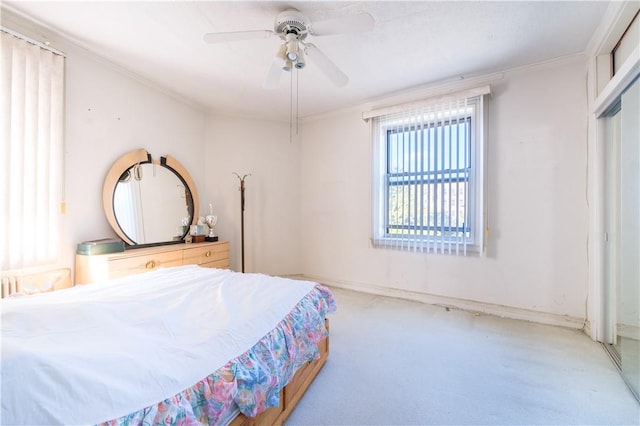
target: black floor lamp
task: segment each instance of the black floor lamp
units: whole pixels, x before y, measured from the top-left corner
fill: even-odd
[[[251,174],[246,174],[241,177],[237,173],[233,172],[233,174],[237,176],[240,181],[241,203],[241,266],[241,270],[244,274],[245,270],[245,264],[244,259],[245,261],[244,250],[244,221],[245,199],[245,187],[244,183],[246,177],[251,176]]]

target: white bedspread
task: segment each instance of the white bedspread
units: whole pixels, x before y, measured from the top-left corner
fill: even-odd
[[[229,360],[243,353],[274,328],[313,287],[315,283],[191,266],[184,266],[137,275],[107,283],[82,286],[56,292],[2,300],[1,341],[2,407],[0,420],[5,424],[91,424],[115,418],[156,403],[183,390],[220,368]]]

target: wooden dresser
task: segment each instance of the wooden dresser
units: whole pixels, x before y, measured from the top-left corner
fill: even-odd
[[[84,284],[103,281],[149,271],[164,267],[178,266],[190,264],[196,264],[206,267],[229,268],[229,241],[224,241],[187,244],[174,244],[126,250],[122,252],[100,255],[76,255],[75,274],[75,284]]]

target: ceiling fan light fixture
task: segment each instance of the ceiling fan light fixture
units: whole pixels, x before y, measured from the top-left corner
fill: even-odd
[[[285,62],[282,68],[285,71],[291,71],[291,70],[293,67],[294,66],[292,61],[288,60],[285,60]]]
[[[294,34],[288,34],[286,44],[286,58],[294,63],[298,59],[299,51],[298,40],[296,39]]]
[[[297,69],[301,69],[305,67],[306,66],[306,62],[304,56],[303,50],[300,50],[299,53],[297,61],[295,63],[295,68]]]

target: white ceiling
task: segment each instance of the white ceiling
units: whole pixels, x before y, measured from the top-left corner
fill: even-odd
[[[476,76],[582,53],[608,7],[608,2],[567,1],[509,2],[470,1],[363,1],[333,2],[159,1],[100,2],[96,1],[2,1],[8,9],[26,15],[108,59],[206,108],[235,115],[289,120],[291,78],[285,74],[276,90],[265,90],[262,85],[281,40],[276,37],[211,45],[203,42],[203,34],[211,32],[271,29],[278,13],[290,7],[300,10],[313,22],[364,12],[370,13],[376,21],[374,30],[366,33],[308,38],[348,75],[351,81],[344,87],[336,88],[309,60],[307,67],[299,72],[299,115],[303,117],[351,106],[413,87],[421,86],[451,78]]]

